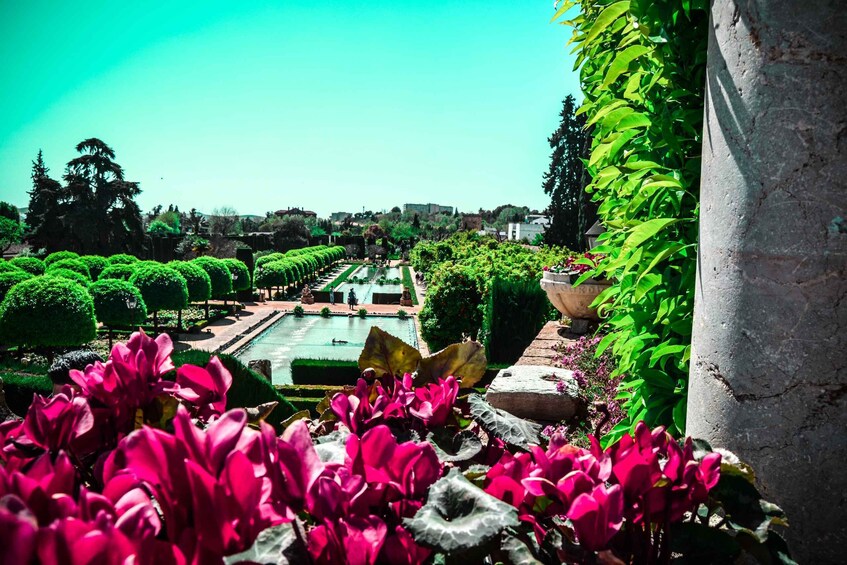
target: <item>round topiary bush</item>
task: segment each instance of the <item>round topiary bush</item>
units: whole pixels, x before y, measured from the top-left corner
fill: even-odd
[[[252,287],[252,283],[249,270],[244,262],[236,259],[229,258],[221,260],[225,263],[231,274],[233,291],[237,291],[250,290]]]
[[[231,274],[225,262],[216,258],[204,256],[192,260],[191,263],[200,267],[209,275],[211,282],[211,298],[223,299],[232,293],[232,285]]]
[[[66,279],[75,282],[85,288],[92,282],[82,274],[73,270],[65,268],[56,268],[50,269],[49,267],[45,274],[46,275]]]
[[[136,271],[136,267],[132,264],[120,264],[108,265],[99,275],[98,280],[109,279],[116,279],[128,281]]]
[[[325,318],[329,318],[331,315],[331,311],[329,307],[323,307],[320,311],[320,316]]]
[[[22,270],[16,270],[14,271],[0,272],[0,303],[3,300],[11,288],[17,284],[26,280],[33,278],[34,275]]]
[[[16,267],[38,277],[39,276],[45,273],[45,266],[44,261],[35,257],[18,257],[11,259],[10,263]]]
[[[107,258],[108,265],[129,264],[137,263],[140,260],[136,257],[128,254],[116,254]]]
[[[134,273],[129,282],[140,291],[148,310],[152,311],[154,316],[154,326],[158,325],[157,313],[160,309],[181,310],[188,305],[188,292],[186,280],[178,271],[163,265],[142,267]]]
[[[85,264],[89,271],[92,280],[98,280],[101,273],[109,264],[104,257],[97,255],[87,255],[79,258],[79,261]]]
[[[0,272],[11,272],[20,271],[21,269],[15,265],[8,261],[4,261],[0,260]]]
[[[305,311],[302,306],[298,305],[296,305],[293,309],[293,314],[297,317],[303,317],[305,313]]]
[[[185,279],[187,284],[189,302],[202,302],[208,300],[211,296],[211,280],[206,271],[196,264],[190,262],[178,261],[172,261],[166,265],[179,272]]]
[[[0,341],[7,345],[16,345],[28,347],[74,347],[88,342],[96,338],[96,326],[93,301],[85,288],[75,282],[54,276],[49,275],[22,281],[11,288],[0,306]]]
[[[89,270],[85,263],[78,259],[61,259],[63,260],[56,261],[47,265],[46,272],[49,273],[54,270],[59,269],[67,269],[78,273],[90,281],[91,279],[91,275]]]
[[[48,267],[55,262],[67,259],[78,259],[80,254],[70,251],[58,251],[48,255],[44,260],[45,267]]]
[[[147,308],[142,294],[136,286],[129,282],[117,279],[104,279],[91,284],[88,290],[94,303],[96,319],[107,326],[136,326],[142,324],[147,318]]]

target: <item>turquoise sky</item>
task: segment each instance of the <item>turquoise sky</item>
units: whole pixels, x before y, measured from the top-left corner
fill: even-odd
[[[408,2],[373,0],[179,2],[66,0],[0,0],[0,199],[27,206],[32,161],[40,148],[54,178],[60,177],[78,142],[93,135],[112,145],[128,179],[142,182],[139,203],[144,211],[160,203],[205,211],[227,204],[248,215],[295,205],[315,210],[322,216],[334,211],[379,210],[408,202],[436,202],[469,211],[510,202],[541,209],[550,201],[540,187],[551,153],[545,138],[556,128],[562,98],[579,90],[566,44],[570,29],[549,22],[554,10],[552,0],[468,0]]]

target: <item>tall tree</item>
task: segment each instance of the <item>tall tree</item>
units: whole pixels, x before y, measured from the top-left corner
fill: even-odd
[[[225,206],[213,210],[209,220],[210,230],[212,234],[226,236],[236,234],[241,231],[240,222],[240,217],[235,209],[231,207]]]
[[[82,154],[68,163],[64,177],[66,197],[64,214],[67,247],[85,253],[107,255],[122,252],[138,253],[142,250],[144,229],[140,210],[134,199],[141,192],[138,183],[125,180],[123,169],[114,161],[115,155],[113,150],[100,139],[90,138],[79,143],[75,149]]]
[[[544,192],[552,198],[547,212],[553,217],[545,235],[545,242],[563,245],[573,250],[585,250],[585,241],[584,234],[596,219],[596,208],[584,190],[588,181],[581,158],[587,155],[589,137],[585,129],[585,117],[575,115],[576,105],[574,98],[570,94],[565,98],[560,115],[561,121],[559,127],[548,139],[552,151],[550,167],[543,177]]]
[[[65,238],[64,227],[64,221],[61,210],[66,193],[60,183],[48,176],[49,170],[44,162],[42,152],[40,149],[34,162],[31,175],[33,186],[29,192],[30,200],[26,218],[27,232],[26,239],[35,248],[44,248],[50,251],[62,249]]]

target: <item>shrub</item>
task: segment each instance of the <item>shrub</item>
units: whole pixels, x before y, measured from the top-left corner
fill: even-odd
[[[104,257],[97,255],[87,255],[79,258],[80,261],[85,264],[89,271],[91,279],[96,281],[102,272],[109,264]]]
[[[48,267],[55,262],[67,259],[79,259],[79,254],[74,252],[68,251],[57,251],[46,256],[44,260],[45,267]]]
[[[99,275],[98,280],[109,279],[116,279],[128,281],[136,271],[135,265],[118,263],[107,266]]]
[[[69,374],[71,369],[78,370],[82,370],[98,361],[103,362],[103,358],[96,352],[89,350],[77,350],[58,356],[48,370],[48,376],[54,385],[72,384]]]
[[[266,378],[251,370],[233,356],[224,354],[218,356],[224,366],[232,375],[232,384],[227,394],[227,410],[235,408],[248,408],[275,401],[279,403],[275,409],[268,416],[265,421],[273,426],[278,434],[282,432],[282,422],[296,412],[294,406],[281,394],[274,387]],[[180,352],[176,352],[171,356],[176,368],[186,364],[205,366],[213,355],[209,352],[198,350],[187,350]]]
[[[291,361],[291,373],[292,383],[299,385],[326,385],[333,386],[354,385],[361,374],[357,361],[317,359],[302,359],[298,358]]]
[[[45,266],[44,261],[35,257],[15,257],[9,262],[13,265],[33,275],[39,276],[45,273]]]
[[[302,306],[298,305],[296,305],[293,309],[293,314],[297,317],[303,317],[305,312]]]
[[[252,287],[252,283],[249,270],[244,262],[236,259],[229,258],[222,260],[226,265],[230,272],[235,278],[232,282],[233,291],[239,291],[250,290]]]
[[[4,299],[10,289],[20,282],[33,278],[33,275],[23,270],[15,270],[17,271],[0,272],[0,303]]]
[[[62,268],[48,268],[45,275],[70,280],[86,288],[87,288],[91,281],[81,273],[70,269]]]
[[[358,317],[363,318],[365,318],[366,317],[368,313],[367,309],[363,308],[360,308],[357,312]]]
[[[173,269],[162,265],[143,267],[133,275],[129,282],[140,291],[147,309],[154,313],[154,326],[157,322],[156,313],[162,309],[180,310],[188,306],[188,292],[186,280],[180,273]]]
[[[93,301],[85,288],[74,282],[50,275],[20,282],[11,289],[0,307],[0,340],[9,345],[18,345],[30,347],[66,347],[77,346],[92,340],[96,337],[96,326]]]
[[[332,312],[330,308],[325,306],[320,311],[320,316],[326,318],[330,317]]]
[[[192,260],[191,263],[200,267],[207,273],[210,278],[211,286],[211,298],[221,299],[225,298],[232,293],[232,283],[231,274],[225,262],[216,258],[204,256]]]
[[[46,272],[49,274],[52,270],[65,269],[73,271],[85,277],[89,282],[92,278],[89,270],[85,263],[78,259],[63,259],[61,260],[55,261],[47,265]]]
[[[185,279],[187,284],[188,296],[189,302],[203,302],[207,300],[211,297],[211,279],[204,269],[194,263],[181,261],[172,261],[166,265],[179,272]]]
[[[21,270],[20,268],[8,261],[4,261],[0,260],[0,272],[15,272]]]
[[[408,313],[404,310],[403,309],[399,309],[397,312],[397,315],[399,319],[403,320],[407,318],[408,317]]]
[[[126,254],[116,254],[109,257],[107,261],[109,265],[128,264],[132,264],[138,262],[139,260],[138,258],[132,255]]]
[[[1,373],[0,377],[7,404],[9,408],[12,412],[21,417],[25,416],[32,402],[34,393],[44,396],[49,396],[53,390],[53,384],[49,377],[42,375],[25,375],[13,373]]]
[[[99,281],[92,283],[88,289],[94,303],[96,319],[106,326],[136,326],[142,324],[147,318],[147,308],[141,291],[130,282],[117,279],[104,279]],[[127,302],[135,302],[135,306],[130,308]]]
[[[479,308],[481,294],[472,268],[461,265],[449,265],[437,271],[431,283],[424,306],[419,315],[423,339],[435,350],[441,349],[452,343],[462,341],[464,336],[476,336],[481,324],[482,317]]]

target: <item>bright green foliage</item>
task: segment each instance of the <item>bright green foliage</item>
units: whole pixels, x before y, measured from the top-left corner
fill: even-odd
[[[9,261],[0,261],[0,272],[13,272],[21,270],[18,266]]]
[[[294,267],[289,261],[283,259],[266,263],[262,265],[255,270],[255,283],[257,288],[265,288],[270,289],[276,287],[284,287],[294,282],[296,275]]]
[[[178,271],[162,265],[144,267],[137,270],[129,282],[139,290],[148,309],[153,312],[165,309],[172,310],[182,310],[188,305],[188,292],[186,280]]]
[[[132,264],[138,262],[139,260],[138,258],[132,255],[126,254],[115,254],[108,257],[107,261],[110,265],[123,264]]]
[[[46,271],[48,273],[60,269],[64,269],[73,271],[83,276],[90,281],[91,277],[90,271],[84,262],[78,259],[63,259],[51,263],[47,266]]]
[[[118,263],[107,266],[100,274],[97,280],[110,279],[129,280],[136,270],[135,264],[127,264]]]
[[[249,270],[244,262],[236,259],[229,258],[223,260],[232,275],[236,276],[232,282],[233,290],[236,291],[250,290],[252,287],[252,283]]]
[[[68,347],[80,345],[93,340],[96,336],[96,328],[93,302],[86,289],[74,282],[53,276],[43,276],[20,282],[9,291],[0,307],[0,341],[7,345],[17,345],[29,347]]]
[[[35,257],[16,257],[10,260],[10,263],[16,267],[36,276],[44,274],[45,270],[45,265],[43,261]]]
[[[89,271],[92,280],[98,280],[101,273],[109,264],[104,257],[97,255],[87,255],[79,258],[79,261],[85,264]]]
[[[208,300],[211,296],[211,279],[204,269],[194,263],[181,261],[171,261],[167,266],[179,272],[185,279],[187,284],[188,296],[189,302],[202,302]]]
[[[20,242],[23,236],[23,227],[19,222],[0,216],[0,251],[5,251],[13,245]]]
[[[167,235],[180,235],[180,228],[172,226],[161,220],[157,219],[150,223],[147,230],[149,234],[162,236]]]
[[[65,268],[49,268],[45,274],[51,276],[73,281],[86,288],[91,282],[89,278],[78,272]]]
[[[63,260],[68,259],[79,259],[79,254],[69,251],[58,251],[48,255],[44,260],[45,267],[49,267],[53,263]]]
[[[320,311],[320,316],[325,318],[329,318],[330,317],[332,313],[329,307],[323,307]]]
[[[530,281],[538,285],[544,266],[558,263],[571,253],[565,249],[556,247],[543,247],[536,251],[512,242],[498,243],[495,239],[466,234],[457,234],[449,239],[436,243],[426,241],[418,243],[410,254],[412,265],[419,272],[423,272],[429,284],[425,303],[420,315],[423,337],[434,350],[462,340],[464,336],[477,336],[482,325],[484,305],[487,301],[492,283],[497,276],[514,281]]]
[[[0,301],[1,303],[10,289],[17,284],[26,280],[33,278],[34,275],[25,271],[18,269],[19,270],[0,272]]]
[[[530,345],[546,322],[558,318],[558,312],[552,307],[545,292],[536,280],[513,280],[495,276],[490,287],[488,297],[483,306],[483,320],[479,338],[486,348],[486,355],[491,362],[500,363],[514,363],[520,358],[526,348]]]
[[[141,293],[134,285],[129,282],[117,279],[104,279],[91,284],[88,290],[94,303],[96,317],[98,321],[108,326],[134,326],[142,324],[147,318],[147,309]],[[135,308],[130,308],[126,302],[135,302]]]
[[[360,308],[357,312],[357,316],[361,318],[365,318],[366,317],[368,313],[367,309],[363,308]]]
[[[225,262],[219,259],[207,256],[203,256],[192,260],[191,263],[200,267],[207,273],[210,278],[211,284],[211,298],[222,299],[228,297],[232,292],[232,283],[231,274]]]
[[[305,313],[304,309],[301,305],[297,305],[292,310],[293,314],[297,317],[303,317]]]
[[[598,213],[607,230],[595,251],[608,254],[593,274],[602,274],[615,282],[596,302],[611,301],[608,335],[599,348],[599,353],[611,346],[618,365],[615,375],[626,375],[622,386],[628,419],[614,429],[607,440],[616,439],[641,419],[651,426],[667,425],[672,433],[681,434],[684,429],[696,258],[699,182],[709,4],[704,0],[634,0],[615,2],[566,2],[562,8],[578,4],[583,12],[570,22],[585,101],[579,113],[584,114],[594,137],[587,170],[594,179],[587,189],[600,204]]]

